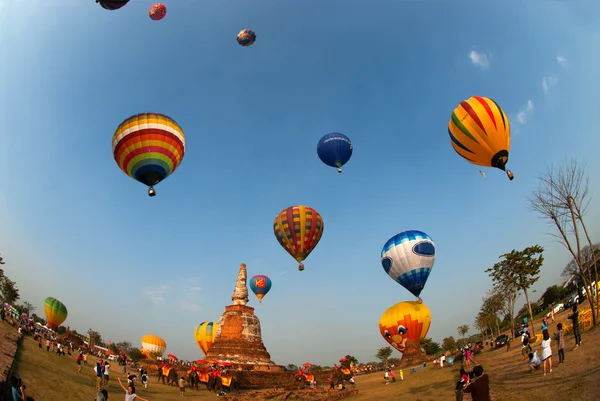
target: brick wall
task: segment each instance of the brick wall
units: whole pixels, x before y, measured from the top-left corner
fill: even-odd
[[[0,399],[2,399],[2,395],[6,396],[7,401],[12,396],[10,393],[10,383],[7,382],[11,375],[19,341],[18,332],[17,334],[16,327],[7,332],[3,331],[4,335],[0,339]]]

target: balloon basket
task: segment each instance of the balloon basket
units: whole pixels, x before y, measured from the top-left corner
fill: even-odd
[[[511,182],[514,178],[514,174],[509,170],[507,170],[506,173],[510,181],[511,179]]]
[[[304,269],[304,265],[302,264],[300,264],[298,268],[299,271],[303,271]]]
[[[339,172],[337,173],[342,173],[342,169],[340,168],[339,167],[337,171]]]
[[[156,193],[153,187],[150,187],[148,190],[148,194],[150,197],[154,197],[156,194]]]

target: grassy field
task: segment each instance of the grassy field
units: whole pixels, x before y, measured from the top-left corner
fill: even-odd
[[[559,366],[555,345],[553,357],[555,364],[553,373],[543,376],[541,372],[529,373],[526,361],[521,355],[519,342],[514,342],[510,353],[506,349],[494,350],[487,349],[476,358],[490,376],[491,384],[497,400],[503,401],[540,399],[547,400],[598,400],[600,392],[600,329],[595,329],[583,334],[582,346],[575,350],[573,336],[566,337],[566,363]],[[17,355],[16,374],[22,378],[28,389],[28,395],[39,401],[77,400],[90,401],[95,397],[95,378],[93,369],[95,358],[90,358],[91,365],[84,367],[81,373],[77,373],[75,356],[61,356],[38,349],[31,337],[26,337]],[[382,373],[378,373],[355,377],[360,394],[355,399],[367,401],[398,399],[417,401],[454,400],[454,384],[458,377],[458,366],[442,369],[430,366],[411,375],[410,369],[404,369],[404,380],[385,386]],[[149,400],[170,400],[181,399],[178,389],[156,383],[156,377],[151,377],[149,391],[144,391],[138,384],[138,394]],[[108,389],[111,399],[120,399],[124,395],[115,379],[122,374],[116,365]],[[215,399],[215,394],[204,390],[196,391],[187,389],[186,397],[194,400]],[[16,329],[7,325],[0,325],[0,336],[4,331]],[[567,311],[557,315],[557,322],[566,320]],[[555,332],[553,323],[550,332]]]

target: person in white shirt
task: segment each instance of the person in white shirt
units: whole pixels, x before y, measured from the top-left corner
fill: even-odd
[[[547,329],[544,333],[543,341],[541,343],[542,358],[544,375],[546,375],[547,367],[548,365],[550,373],[552,372],[552,357],[551,340]]]
[[[540,368],[541,361],[537,354],[537,350],[533,353],[529,353],[529,361],[528,365],[532,372]]]
[[[440,369],[441,367],[443,370],[444,365],[443,367],[446,357],[445,355],[441,355],[440,360]]]
[[[107,386],[109,381],[110,369],[111,365],[107,362],[106,362],[104,366],[104,373],[103,378],[105,386],[106,384]]]

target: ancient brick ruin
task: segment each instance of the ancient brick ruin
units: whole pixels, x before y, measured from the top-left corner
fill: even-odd
[[[231,362],[236,370],[254,370],[276,372],[283,372],[285,367],[276,365],[271,359],[262,339],[260,320],[254,313],[254,308],[247,306],[248,297],[246,264],[241,264],[232,299],[233,305],[225,306],[225,312],[221,315],[216,332],[215,339],[207,354],[205,359]]]

